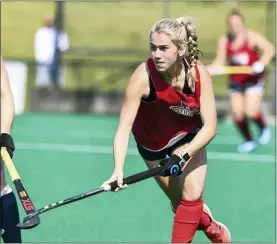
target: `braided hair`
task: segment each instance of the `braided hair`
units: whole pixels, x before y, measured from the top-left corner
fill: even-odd
[[[186,17],[177,18],[176,21],[182,26],[183,26],[186,31],[185,46],[184,45],[185,51],[186,49],[185,56],[189,58],[191,68],[193,68],[197,65],[197,61],[199,58],[199,54],[202,53],[198,48],[197,36],[196,31],[196,24],[195,20],[191,17],[190,16],[186,16]],[[193,69],[190,69],[187,75],[188,75],[189,79],[189,84],[190,88],[194,90],[196,80],[193,76],[191,70]]]
[[[174,44],[178,46],[180,50],[183,54],[182,58],[188,58],[190,62],[191,68],[195,67],[199,58],[199,53],[203,53],[198,49],[198,45],[196,31],[196,23],[195,19],[189,16],[181,17],[180,18],[172,19],[169,18],[163,19],[154,24],[150,31],[150,38],[153,32],[163,33],[169,36]],[[192,74],[190,69],[187,75],[189,78],[189,85],[192,90],[194,90],[195,81],[196,81]]]

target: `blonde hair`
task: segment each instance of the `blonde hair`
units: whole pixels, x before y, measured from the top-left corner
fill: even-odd
[[[180,17],[181,18],[171,19],[167,18],[159,21],[153,25],[150,31],[150,38],[153,32],[159,33],[163,33],[169,36],[172,42],[180,48],[180,50],[184,51],[184,57],[189,57],[191,67],[197,66],[196,65],[200,55],[198,54],[202,52],[198,48],[197,36],[196,31],[196,20],[190,16]],[[190,70],[189,74],[192,79],[195,80],[192,76]]]

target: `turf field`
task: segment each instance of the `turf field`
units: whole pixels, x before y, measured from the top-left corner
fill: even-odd
[[[36,114],[32,113],[19,116],[15,120],[13,134],[17,149],[14,159],[23,181],[37,208],[62,199],[97,187],[111,175],[113,167],[112,154],[112,147],[113,137],[117,124],[117,117],[46,114]],[[229,226],[232,233],[234,242],[275,242],[275,219],[275,139],[268,146],[260,147],[252,154],[241,155],[235,152],[236,143],[240,142],[240,138],[233,126],[227,123],[219,123],[218,136],[208,147],[209,166],[205,191],[205,199],[212,211],[214,216]],[[23,237],[25,242],[169,242],[170,240],[173,215],[169,206],[169,202],[152,179],[144,181],[130,186],[126,190],[116,193],[106,193],[71,204],[41,215],[41,225],[32,230],[24,230]],[[131,139],[125,169],[125,176],[145,169],[145,165],[137,154],[133,138]],[[196,236],[194,242],[202,242],[207,241],[206,237],[200,232]],[[271,126],[272,132],[275,138],[275,127]]]

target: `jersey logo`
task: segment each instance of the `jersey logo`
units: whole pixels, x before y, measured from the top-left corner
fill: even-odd
[[[170,106],[169,108],[173,111],[179,114],[187,116],[192,117],[200,113],[198,109],[194,108],[192,108],[192,109],[187,106],[189,105],[186,105],[184,101],[181,101],[181,104],[176,106]]]

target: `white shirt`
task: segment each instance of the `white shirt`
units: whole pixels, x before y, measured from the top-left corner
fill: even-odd
[[[53,60],[55,48],[55,28],[52,28],[42,27],[36,32],[35,36],[34,41],[35,61],[39,63],[50,64]],[[59,48],[59,50],[62,52],[66,51],[69,47],[69,41],[68,36],[65,32],[60,33],[58,44]]]

